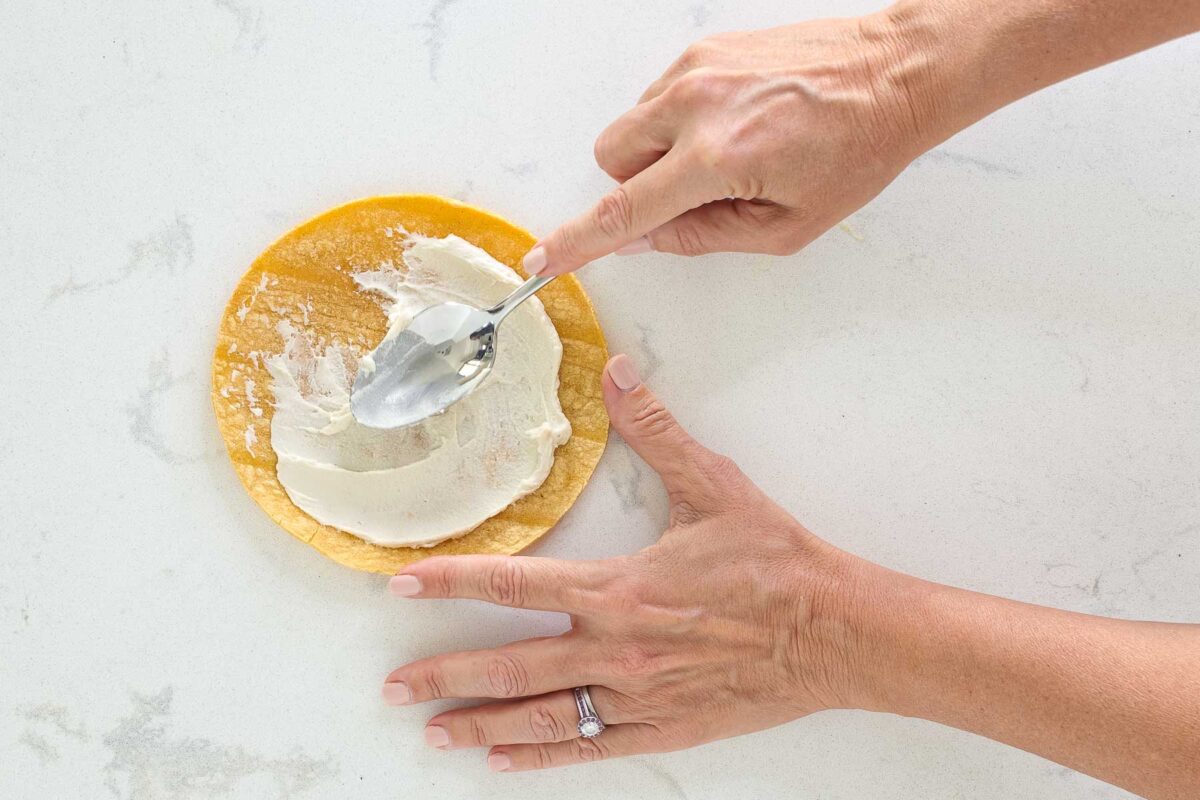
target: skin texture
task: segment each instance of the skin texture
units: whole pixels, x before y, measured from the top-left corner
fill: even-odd
[[[614,428],[662,479],[670,501],[670,524],[658,543],[634,555],[592,562],[497,556],[436,557],[412,565],[389,581],[393,594],[409,598],[463,598],[571,614],[571,631],[482,651],[447,654],[404,665],[386,677],[384,699],[398,706],[446,698],[494,698],[493,702],[446,712],[429,719],[426,742],[440,748],[488,747],[488,765],[497,772],[539,769],[625,755],[673,750],[778,725],[826,708],[862,708],[930,719],[1013,744],[1150,797],[1195,798],[1200,784],[1200,626],[1113,620],[1024,604],[921,581],[864,561],[819,539],[764,495],[729,459],[708,450],[693,440],[640,380],[627,356],[616,356],[605,370],[603,394]],[[610,726],[596,740],[579,739],[571,687],[587,684],[600,717]]]
[[[729,461],[694,442],[640,380],[628,358],[619,355],[607,366],[602,387],[613,426],[662,478],[670,499],[671,521],[660,542],[639,553],[594,563],[514,557],[432,558],[406,568],[389,582],[393,594],[413,598],[469,598],[571,614],[570,632],[484,651],[443,655],[400,667],[388,676],[382,693],[389,703],[406,704],[447,697],[486,700],[430,719],[425,738],[435,748],[488,747],[488,765],[497,772],[536,769],[624,755],[677,749],[780,724],[827,708],[857,708],[925,718],[1014,745],[1151,798],[1200,798],[1200,626],[1116,620],[1049,609],[934,584],[869,563],[820,540],[767,498]],[[1200,27],[1200,0],[904,0],[879,14],[710,38],[689,49],[597,142],[597,160],[621,185],[592,209],[543,238],[524,260],[530,272],[562,273],[612,252],[654,249],[688,255],[721,250],[791,253],[880,192],[915,156],[996,109],[1042,87]],[[589,684],[598,713],[610,727],[594,740],[579,739],[570,687]]]
[[[561,275],[609,253],[632,254],[652,249],[686,256],[721,251],[792,254],[880,193],[916,156],[1001,107],[1050,84],[1200,28],[1200,1],[1186,0],[904,0],[882,11],[859,18],[812,21],[772,29],[715,35],[693,44],[647,89],[637,104],[601,133],[594,148],[598,164],[620,184],[589,210],[542,238],[525,260],[526,271]]]

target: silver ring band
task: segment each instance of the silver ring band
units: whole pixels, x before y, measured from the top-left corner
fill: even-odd
[[[574,696],[580,718],[577,729],[581,737],[590,739],[599,736],[605,728],[605,724],[601,720],[597,714],[591,700],[587,686],[573,688]]]

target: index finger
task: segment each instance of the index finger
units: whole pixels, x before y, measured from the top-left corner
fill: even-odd
[[[413,564],[389,580],[389,590],[395,595],[413,598],[450,598],[482,600],[502,606],[579,614],[594,608],[606,576],[600,562],[586,561],[575,562],[533,557],[489,555],[436,556]]]
[[[557,275],[572,271],[595,259],[609,254],[634,241],[686,211],[722,197],[710,172],[676,146],[659,160],[617,187],[587,212],[564,224],[543,239],[525,256],[524,265],[529,273],[545,275]]]

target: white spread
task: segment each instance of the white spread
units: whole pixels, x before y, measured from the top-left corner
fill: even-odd
[[[284,352],[267,358],[275,404],[270,440],[278,459],[277,476],[293,503],[317,520],[383,546],[429,546],[466,532],[542,485],[552,466],[555,448],[570,437],[570,424],[562,412],[557,393],[562,344],[540,301],[534,296],[517,308],[505,322],[493,371],[473,393],[437,416],[405,429],[380,430],[358,425],[349,412],[349,391],[364,352],[358,345],[314,343],[310,335],[283,319],[278,326],[285,343]],[[389,333],[405,327],[416,313],[433,304],[451,300],[488,308],[521,283],[517,274],[480,249],[455,236],[439,239],[409,236],[400,263],[387,262],[352,276],[361,288],[379,297],[389,319]]]

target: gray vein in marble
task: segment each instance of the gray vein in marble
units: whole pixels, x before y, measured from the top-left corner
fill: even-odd
[[[1064,569],[1077,569],[1076,565],[1069,563],[1053,563],[1045,562],[1044,566],[1047,572],[1046,584],[1056,588],[1077,590],[1093,598],[1098,597],[1100,593],[1100,587],[1104,572],[1102,571],[1095,576],[1093,580],[1081,582],[1057,582],[1051,578],[1058,571]]]
[[[44,766],[60,758],[60,752],[48,740],[31,729],[26,728],[18,742],[35,753]]]
[[[622,447],[616,450],[623,454],[623,463],[619,466],[614,466],[610,478],[610,482],[614,489],[621,505],[622,511],[629,512],[645,506],[646,499],[642,490],[643,473],[643,463],[627,444],[622,443]]]
[[[52,704],[42,704],[24,709],[22,713],[26,720],[33,723],[41,723],[51,726],[61,733],[79,741],[85,741],[89,738],[85,726],[81,723],[74,725],[70,723],[70,713],[66,707]]]
[[[703,27],[708,21],[711,16],[711,9],[708,4],[695,4],[688,11],[688,15],[693,27],[698,28]]]
[[[640,323],[636,325],[639,332],[639,341],[640,357],[637,367],[643,379],[648,379],[654,376],[661,366],[662,361],[651,341],[653,331],[648,327]]]
[[[988,174],[1012,177],[1019,177],[1023,174],[1017,170],[1002,164],[940,148],[930,151],[919,157],[914,163],[925,161],[947,163],[972,168]]]
[[[465,180],[462,189],[452,195],[452,198],[460,201],[461,202],[468,202],[470,196],[474,190],[474,183],[470,180]]]
[[[637,759],[666,789],[672,796],[681,800],[688,800],[688,796],[676,778],[650,757],[641,757]],[[659,797],[666,796],[660,794]]]
[[[231,0],[212,0],[213,4],[218,8],[232,15],[237,23],[237,37],[235,47],[248,44],[251,52],[257,54],[265,43],[267,36],[263,26],[263,11],[249,8],[242,3]]]
[[[435,84],[438,80],[438,71],[441,61],[443,47],[446,34],[444,19],[446,11],[460,0],[437,0],[430,10],[425,20],[417,25],[427,34],[424,42],[428,55],[428,67],[430,78]]]
[[[339,770],[330,758],[316,759],[300,751],[283,758],[270,758],[251,752],[240,746],[226,746],[204,738],[170,736],[170,713],[173,691],[169,686],[154,695],[132,694],[133,710],[102,738],[112,758],[104,768],[106,786],[120,800],[187,800],[219,797],[235,791],[247,778],[266,777],[272,781],[276,800],[285,800],[305,795],[336,776]]]
[[[1143,574],[1143,570],[1153,561],[1166,555],[1169,550],[1173,549],[1175,544],[1184,537],[1195,533],[1200,532],[1200,524],[1190,524],[1166,537],[1164,546],[1153,550],[1144,556],[1131,563],[1131,570],[1135,580],[1151,600],[1156,600],[1156,595],[1151,582],[1147,580]]]
[[[519,163],[515,165],[502,165],[502,169],[506,172],[519,178],[524,178],[529,177],[537,173],[539,166],[537,162],[529,161]]]
[[[185,217],[177,216],[173,221],[165,224],[143,239],[132,242],[128,248],[128,258],[116,273],[107,277],[86,281],[77,281],[73,273],[69,271],[67,280],[51,290],[44,300],[47,306],[64,297],[80,294],[89,294],[115,286],[148,269],[154,269],[173,273],[178,269],[189,269],[194,261],[194,244],[191,224]]]
[[[192,454],[181,452],[170,445],[158,425],[158,407],[165,395],[174,387],[191,376],[191,372],[173,376],[170,368],[168,355],[165,350],[149,364],[146,386],[139,391],[135,402],[126,405],[125,410],[130,434],[135,442],[148,449],[161,460],[171,465],[195,462],[207,457],[210,453]]]

